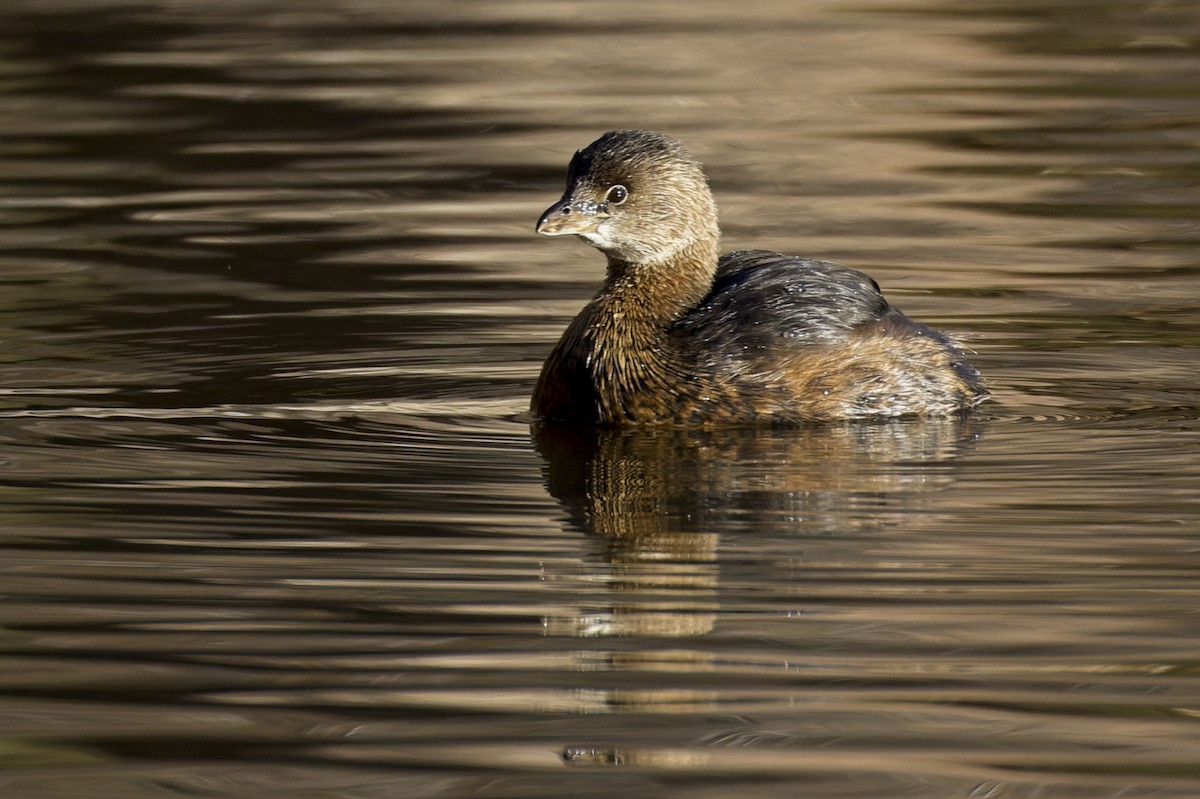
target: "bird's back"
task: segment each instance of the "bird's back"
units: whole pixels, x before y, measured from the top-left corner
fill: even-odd
[[[670,339],[687,355],[694,369],[725,396],[738,396],[744,406],[737,416],[806,419],[938,414],[979,403],[986,395],[980,377],[956,345],[941,333],[914,321],[890,305],[873,279],[863,273],[834,263],[763,251],[741,251],[722,256],[710,294],[674,324]]]

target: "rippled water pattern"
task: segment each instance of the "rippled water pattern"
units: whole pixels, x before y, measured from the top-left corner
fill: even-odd
[[[1193,2],[624,2],[169,0],[5,0],[0,6],[0,456],[0,795],[6,799],[595,797],[1196,798],[1200,792],[1200,11]],[[725,248],[765,247],[843,261],[872,273],[899,307],[965,340],[997,398],[965,422],[901,422],[807,429],[531,434],[523,412],[541,360],[602,276],[600,256],[577,242],[536,238],[531,225],[560,192],[567,158],[603,129],[660,128],[683,138],[707,165],[724,216]]]

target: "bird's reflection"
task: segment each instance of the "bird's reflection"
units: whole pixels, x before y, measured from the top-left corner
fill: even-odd
[[[932,492],[953,480],[955,459],[972,446],[979,432],[972,422],[957,419],[915,420],[802,428],[650,429],[591,429],[543,427],[534,430],[550,493],[563,505],[573,526],[604,541],[604,576],[611,588],[611,607],[547,621],[551,634],[686,637],[711,631],[718,603],[718,530],[752,535],[762,529],[796,531],[808,535],[834,535],[890,525],[922,511]]]
[[[534,431],[549,490],[567,511],[570,525],[602,542],[602,561],[595,563],[589,582],[609,586],[605,599],[545,619],[548,635],[572,637],[619,637],[625,640],[610,647],[588,646],[587,670],[648,675],[620,688],[605,679],[578,693],[581,712],[692,712],[719,707],[720,694],[681,677],[720,668],[714,653],[704,646],[682,646],[681,639],[710,635],[724,609],[719,580],[718,536],[734,536],[744,542],[758,536],[847,536],[896,525],[925,511],[936,491],[954,480],[954,461],[972,446],[978,434],[972,423],[960,420],[899,420],[890,422],[805,428],[589,430],[544,427]],[[571,742],[560,753],[564,763],[579,766],[655,765],[675,767],[708,757],[704,749],[677,750]]]

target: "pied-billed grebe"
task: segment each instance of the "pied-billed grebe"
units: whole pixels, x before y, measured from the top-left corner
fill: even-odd
[[[570,325],[544,365],[532,399],[532,414],[542,420],[605,425],[730,422],[800,423],[809,421],[960,413],[988,397],[978,372],[945,336],[905,316],[886,301],[875,282],[865,274],[833,263],[763,251],[742,251],[719,257],[718,210],[701,168],[679,141],[649,131],[612,131],[575,154],[569,166],[566,193],[537,222],[537,232],[547,236],[578,235],[607,255],[607,275],[602,288]]]

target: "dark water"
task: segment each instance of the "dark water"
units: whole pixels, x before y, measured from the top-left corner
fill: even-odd
[[[6,799],[188,797],[1168,797],[1200,797],[1200,11],[1190,2],[773,3],[6,0],[0,7],[0,447],[0,795]],[[966,340],[998,398],[969,422],[903,422],[790,431],[657,432],[532,438],[522,415],[540,360],[601,277],[600,257],[579,243],[536,239],[531,224],[559,192],[568,155],[606,128],[660,128],[685,139],[708,166],[725,218],[726,248],[761,246],[840,260],[871,272],[903,309]]]

